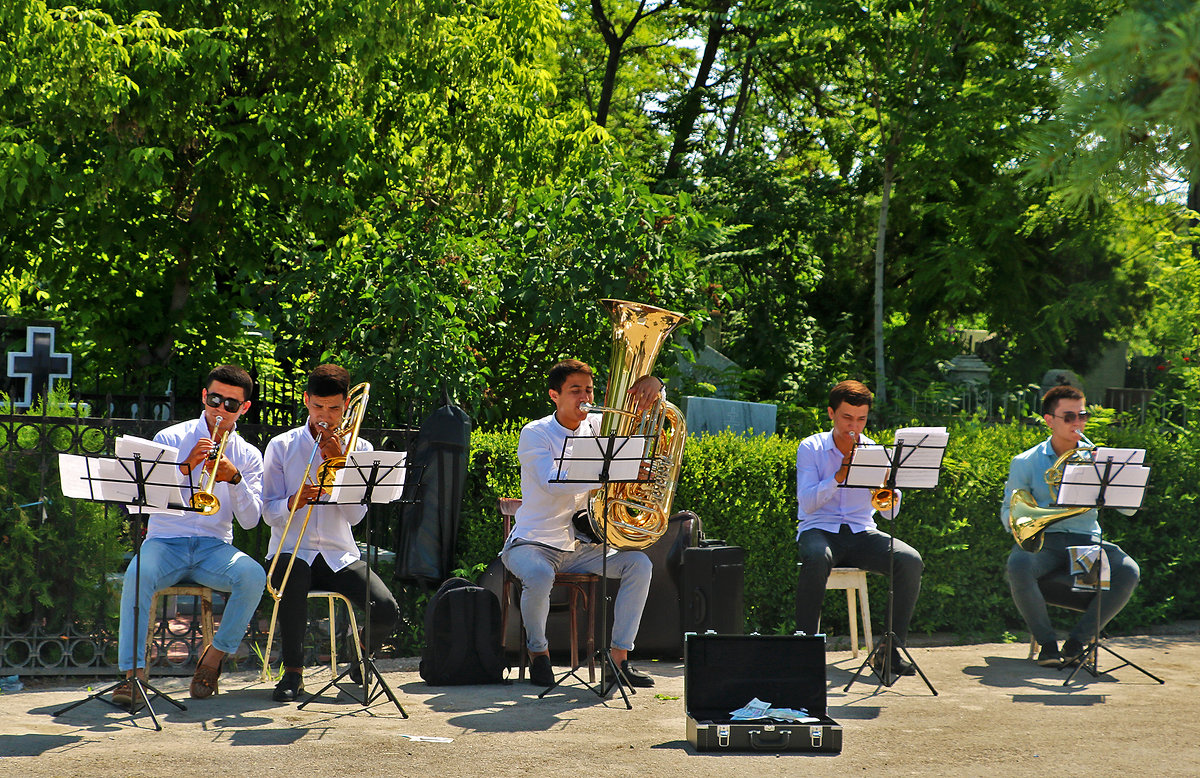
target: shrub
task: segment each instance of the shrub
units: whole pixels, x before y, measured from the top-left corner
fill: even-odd
[[[1024,627],[1009,594],[1003,571],[1013,538],[1000,525],[999,508],[1010,459],[1046,437],[1042,428],[1024,423],[991,425],[971,420],[954,422],[938,488],[909,493],[893,527],[883,526],[918,549],[925,559],[925,575],[912,627],[913,633],[952,632],[962,636],[996,639]],[[796,565],[795,439],[778,436],[745,437],[725,433],[689,439],[673,510],[690,509],[701,515],[706,535],[746,548],[746,629],[767,633],[789,632],[794,628],[793,605]],[[1108,510],[1100,517],[1108,539],[1121,544],[1142,566],[1142,584],[1112,627],[1127,631],[1190,616],[1197,611],[1200,552],[1185,543],[1170,543],[1168,539],[1190,536],[1200,465],[1191,454],[1200,432],[1191,430],[1164,433],[1153,426],[1098,426],[1088,431],[1094,442],[1146,449],[1152,475],[1143,509],[1130,519]],[[468,568],[493,558],[500,548],[500,526],[494,499],[519,494],[519,468],[516,458],[517,432],[509,430],[497,433],[475,432],[460,541],[460,567]],[[869,576],[874,618],[882,624],[887,587],[884,576]],[[845,619],[845,598],[829,594],[823,611],[827,620]],[[875,438],[888,442],[894,431],[876,432]]]

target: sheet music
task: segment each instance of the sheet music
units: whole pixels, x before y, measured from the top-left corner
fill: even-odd
[[[848,486],[877,488],[881,486],[888,478],[891,470],[890,451],[883,445],[872,444],[857,446],[854,450],[851,462],[844,484]]]
[[[1068,464],[1064,469],[1056,504],[1063,506],[1095,506],[1100,495],[1101,475],[1106,465],[1099,463]],[[1109,475],[1110,480],[1104,491],[1105,500],[1104,507],[1119,508],[1141,508],[1150,469],[1142,465],[1114,465]]]
[[[406,452],[382,451],[354,451],[347,456],[345,466],[337,470],[328,502],[340,504],[361,504],[367,492],[367,484],[374,464],[378,461],[377,479],[371,494],[371,503],[387,503],[401,499],[404,487]]]
[[[898,430],[895,437],[896,443],[901,445],[895,485],[899,488],[932,488],[937,486],[942,460],[949,436],[946,427],[911,427]],[[856,446],[845,483],[846,486],[868,487],[875,488],[885,484],[891,473],[891,461],[897,446],[873,445]]]
[[[63,453],[59,455],[60,484],[64,496],[95,501],[115,500],[124,500],[129,498],[110,496],[109,492],[118,484],[111,483],[119,477],[125,478],[125,474],[116,459],[83,456]]]
[[[145,484],[147,507],[154,507],[157,512],[179,514],[183,511],[167,509],[168,504],[182,504],[182,494],[179,484],[181,477],[176,463],[178,454],[177,449],[132,436],[123,436],[116,441],[116,457],[128,457],[127,461],[112,457],[95,457],[67,454],[59,454],[60,483],[64,496],[97,501],[126,503],[131,512],[138,512],[144,508],[133,504],[138,498],[135,466],[131,460],[136,453],[141,455],[143,476],[146,480]]]
[[[583,483],[600,482],[600,476],[609,448],[610,436],[576,436],[567,440],[571,445],[564,450],[564,457],[558,460],[560,477],[566,471],[564,480]],[[641,465],[650,455],[655,436],[612,436],[612,458],[608,460],[608,481],[613,482],[628,482],[645,480],[641,474]]]
[[[169,505],[184,505],[183,487],[191,484],[178,468],[179,453],[177,448],[135,436],[123,435],[114,442],[118,465],[122,468],[125,479],[129,480],[128,490],[120,493],[127,496],[114,498],[132,503],[137,497],[137,488],[133,482],[136,471],[133,462],[125,460],[140,455],[142,462],[142,473],[146,480],[146,498],[148,507],[154,507],[157,513],[172,515],[183,515],[184,511],[167,508]],[[127,506],[132,513],[141,510],[141,506],[131,504]],[[117,484],[120,488],[125,489],[125,484]]]
[[[1108,447],[1097,447],[1092,455],[1093,463],[1103,464],[1110,458],[1114,464],[1144,465],[1145,449],[1116,448]]]

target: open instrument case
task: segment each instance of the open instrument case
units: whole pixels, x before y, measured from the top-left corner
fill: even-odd
[[[685,637],[685,703],[687,739],[699,751],[743,751],[748,750],[841,753],[843,727],[826,714],[825,636],[783,635],[732,635],[688,633]],[[729,715],[756,698],[770,703],[773,708],[805,709],[817,722],[801,723],[768,720],[732,721]]]

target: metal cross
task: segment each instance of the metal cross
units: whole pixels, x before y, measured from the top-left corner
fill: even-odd
[[[7,370],[10,379],[24,379],[25,387],[23,399],[13,402],[16,407],[29,408],[32,404],[34,395],[50,395],[56,378],[70,379],[72,375],[72,355],[68,353],[58,353],[54,351],[56,331],[51,327],[26,326],[27,341],[26,352],[8,352]]]

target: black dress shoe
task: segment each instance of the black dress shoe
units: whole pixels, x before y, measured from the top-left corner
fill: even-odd
[[[1062,656],[1057,647],[1056,643],[1049,643],[1042,646],[1036,661],[1039,666],[1045,667],[1058,668],[1062,666]]]
[[[916,675],[916,666],[902,657],[898,650],[893,650],[891,653],[890,672],[894,675],[899,676],[912,676]],[[882,676],[884,668],[884,662],[883,653],[878,653],[875,657],[872,664],[877,673]]]
[[[1084,659],[1086,655],[1086,647],[1078,641],[1072,638],[1068,638],[1063,645],[1061,657],[1061,663],[1063,667],[1070,667],[1080,664]]]
[[[630,664],[628,658],[620,663],[619,668],[624,681],[628,686],[642,688],[646,688],[653,687],[655,683],[653,678],[649,675],[633,668]]]
[[[304,693],[304,687],[301,673],[294,671],[285,671],[281,679],[275,688],[272,695],[272,700],[280,702],[290,702],[295,701],[298,696]]]
[[[536,686],[549,687],[554,685],[556,680],[554,676],[553,669],[549,657],[545,655],[536,655],[531,657],[530,672],[530,683]]]

